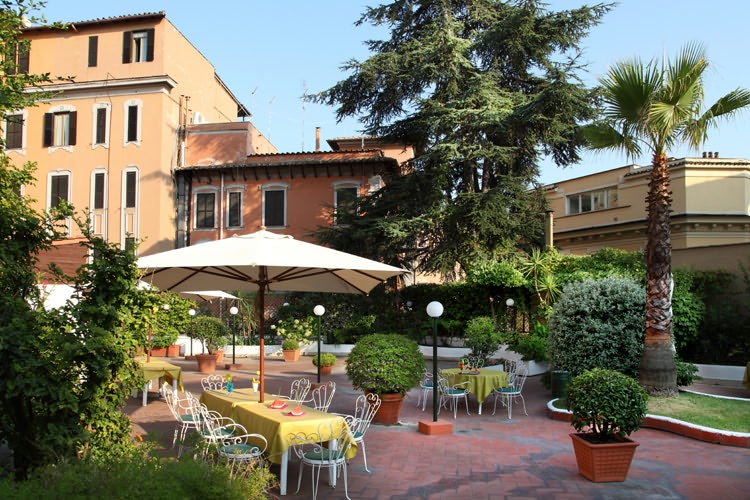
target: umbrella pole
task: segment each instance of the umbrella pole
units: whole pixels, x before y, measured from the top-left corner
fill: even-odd
[[[262,280],[259,286],[258,298],[259,304],[259,318],[258,322],[259,328],[259,346],[260,360],[259,365],[260,377],[259,392],[260,390],[259,400],[262,404],[264,401],[264,325],[264,306],[265,284]]]

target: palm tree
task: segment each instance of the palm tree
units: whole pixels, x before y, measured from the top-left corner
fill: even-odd
[[[603,94],[603,114],[601,120],[584,128],[584,133],[591,149],[606,149],[623,151],[631,158],[638,158],[646,147],[652,154],[652,165],[647,200],[647,235],[646,254],[647,276],[646,317],[644,349],[639,372],[640,382],[652,396],[669,396],[677,394],[675,363],[671,337],[672,316],[671,307],[671,265],[670,214],[671,197],[667,150],[676,144],[686,144],[697,151],[707,138],[708,129],[717,124],[719,118],[728,118],[750,104],[750,90],[739,88],[726,94],[705,110],[703,79],[709,64],[702,44],[692,43],[682,48],[675,60],[661,64],[654,60],[644,64],[638,58],[615,64],[600,81]]]

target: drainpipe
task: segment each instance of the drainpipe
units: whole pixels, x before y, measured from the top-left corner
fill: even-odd
[[[551,210],[545,211],[545,248],[549,249],[553,248],[554,244],[553,221],[553,216],[554,212]]]
[[[219,220],[219,239],[223,239],[224,235],[223,234],[224,225],[223,227],[223,216],[224,212],[223,208],[224,204],[224,172],[225,171],[221,170],[220,192],[219,209],[219,214],[218,212]]]

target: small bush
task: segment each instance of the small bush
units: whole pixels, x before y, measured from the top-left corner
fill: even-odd
[[[593,368],[607,368],[633,376],[637,375],[643,348],[643,341],[645,326],[645,292],[642,286],[627,278],[609,277],[596,280],[588,280],[567,285],[555,305],[548,324],[549,359],[555,369],[566,370],[574,376]]]
[[[501,335],[497,330],[494,322],[491,317],[484,316],[480,316],[469,321],[466,328],[464,346],[471,349],[470,355],[481,358],[486,361],[499,349],[501,341]]]
[[[402,335],[396,334],[377,333],[361,338],[352,349],[346,361],[346,373],[355,389],[378,394],[389,393],[397,393],[404,394],[417,385],[425,369],[425,361],[416,342]]]
[[[332,366],[336,364],[337,359],[335,355],[331,353],[322,353],[319,355],[315,354],[312,358],[312,362],[314,366],[318,366],[320,358],[320,366]]]
[[[677,376],[677,386],[683,386],[681,387],[692,385],[696,380],[700,380],[702,377],[697,376],[698,368],[695,364],[682,361],[676,358],[675,359],[675,364]]]

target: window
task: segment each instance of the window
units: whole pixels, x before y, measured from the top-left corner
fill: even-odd
[[[242,226],[242,192],[238,191],[228,191],[227,210],[227,227],[238,227]]]
[[[99,102],[92,105],[93,120],[92,141],[92,146],[100,146],[109,147],[109,139],[111,108],[111,104]]]
[[[77,112],[64,110],[55,112],[45,113],[44,118],[43,143],[43,147],[58,147],[71,146],[76,144],[76,130]]]
[[[359,185],[351,182],[335,183],[334,186],[334,224],[339,224],[339,216],[345,214],[353,214],[355,209],[354,203],[355,203],[359,193]]]
[[[88,67],[97,67],[98,51],[98,36],[89,36],[88,41]]]
[[[15,114],[11,115],[6,115],[5,124],[5,149],[23,149],[23,134],[24,122],[23,115],[19,114]]]
[[[140,144],[142,134],[142,130],[140,117],[143,116],[142,109],[142,101],[136,99],[132,99],[125,102],[123,110],[124,114],[124,145],[131,143]]]
[[[125,249],[128,244],[128,238],[132,238],[136,241],[139,234],[139,199],[140,195],[139,188],[139,172],[137,167],[129,166],[122,171],[121,182],[121,196],[120,201],[121,211],[121,218],[119,234],[121,248]]]
[[[123,64],[153,61],[154,57],[154,29],[147,29],[145,30],[124,32],[123,37],[123,53],[122,60]]]
[[[94,144],[104,144],[106,140],[106,124],[107,112],[106,108],[96,108],[96,120],[95,135]]]
[[[105,173],[94,173],[93,192],[93,203],[92,208],[96,210],[104,208],[105,184]]]
[[[125,174],[125,208],[136,208],[137,190],[137,172],[133,171],[126,171]]]
[[[131,236],[127,236],[124,241],[124,250],[128,252],[128,253],[135,254],[136,245],[135,244],[135,238]]]
[[[53,208],[59,206],[61,202],[69,202],[69,183],[70,176],[67,172],[63,174],[51,174],[49,178],[49,190],[48,207]]]
[[[215,193],[196,193],[195,222],[195,229],[215,229]]]
[[[612,188],[606,188],[598,190],[571,195],[567,197],[567,214],[572,215],[611,208],[616,206],[616,189]]]
[[[138,106],[132,105],[128,107],[127,121],[128,119],[127,128],[127,135],[126,142],[136,142],[138,139]]]
[[[17,44],[14,51],[11,55],[13,59],[13,63],[7,70],[9,75],[18,74],[29,74],[29,54],[30,46],[29,42],[22,42]]]
[[[104,168],[100,167],[93,170],[91,175],[90,200],[90,208],[89,215],[91,231],[97,235],[106,236],[106,215],[107,193],[107,173]]]
[[[273,183],[261,186],[263,200],[262,217],[263,218],[262,225],[269,227],[282,227],[286,226],[286,193],[289,185],[282,183]]]

